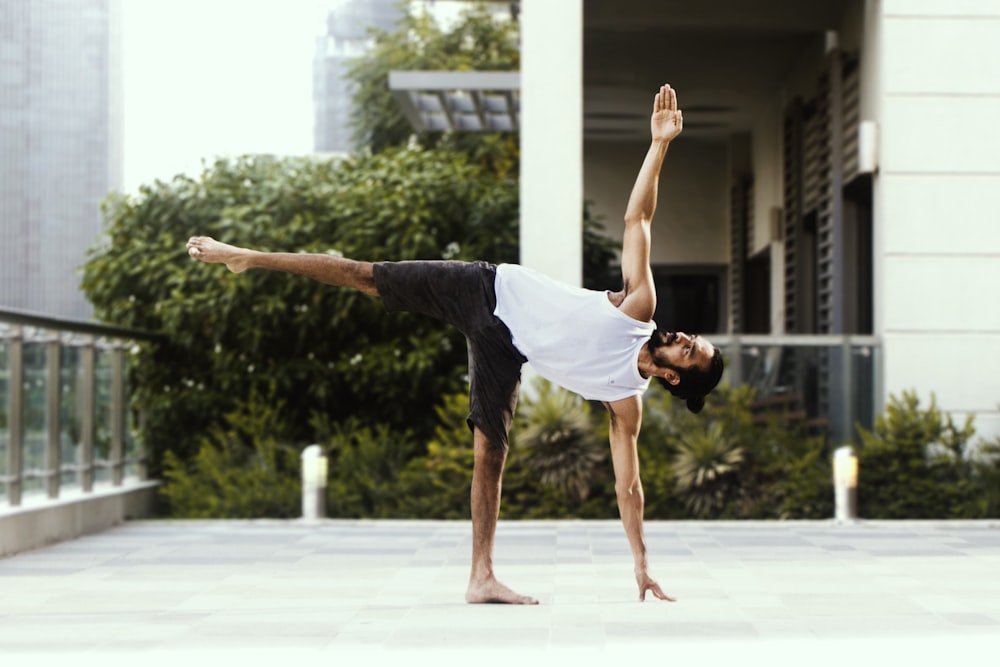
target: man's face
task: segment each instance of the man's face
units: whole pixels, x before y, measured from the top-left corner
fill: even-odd
[[[706,340],[697,335],[691,335],[681,332],[658,332],[662,344],[655,351],[655,362],[662,367],[668,365],[680,368],[685,368],[697,367],[707,371],[715,351],[714,346]]]

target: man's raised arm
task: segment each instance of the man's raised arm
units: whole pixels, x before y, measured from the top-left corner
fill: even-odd
[[[656,298],[649,261],[650,253],[650,225],[657,205],[658,183],[661,169],[670,141],[680,134],[683,127],[682,113],[677,107],[676,92],[666,83],[660,89],[654,99],[653,112],[651,116],[651,144],[644,159],[629,198],[624,218],[625,224],[621,261],[625,299],[620,307],[626,314],[641,321],[651,320],[656,304]]]

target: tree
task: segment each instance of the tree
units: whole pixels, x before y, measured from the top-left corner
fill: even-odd
[[[351,64],[348,75],[354,86],[352,122],[356,144],[376,152],[406,143],[414,132],[393,96],[388,84],[389,71],[516,71],[519,67],[519,26],[515,21],[496,21],[482,3],[475,3],[463,12],[457,24],[450,31],[443,31],[429,13],[414,15],[407,12],[394,32],[373,30],[374,50]],[[487,162],[500,176],[517,169],[518,138],[516,134],[488,133],[462,133],[454,136],[435,133],[420,137],[420,141],[428,147],[444,141],[446,147],[469,153],[478,162]]]
[[[254,391],[284,401],[290,439],[312,442],[311,416],[319,412],[336,423],[350,416],[427,436],[434,429],[434,408],[442,395],[463,389],[467,350],[460,335],[439,322],[413,315],[385,316],[381,303],[362,294],[272,272],[228,273],[223,267],[192,262],[185,253],[184,240],[195,233],[268,250],[338,252],[361,259],[470,258],[498,261],[516,261],[517,185],[473,163],[462,153],[414,148],[366,154],[336,162],[252,157],[214,163],[197,179],[182,177],[144,187],[137,197],[119,196],[106,202],[106,236],[85,264],[83,286],[101,321],[160,332],[163,340],[141,346],[133,380],[145,416],[143,436],[152,455],[152,474],[158,475],[163,452],[173,448],[183,460],[193,455],[199,434],[235,407],[235,402]]]

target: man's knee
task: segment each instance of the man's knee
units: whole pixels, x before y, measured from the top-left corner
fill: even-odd
[[[481,430],[477,426],[474,429],[474,441],[475,463],[477,466],[484,467],[492,471],[502,471],[507,455],[507,450],[502,443],[496,443]]]

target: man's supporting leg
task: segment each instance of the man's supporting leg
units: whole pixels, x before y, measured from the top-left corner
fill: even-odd
[[[482,603],[538,604],[536,599],[516,593],[496,579],[493,571],[492,558],[494,539],[499,512],[503,471],[507,453],[494,445],[477,426],[474,431],[474,454],[475,458],[471,494],[471,507],[473,530],[473,549],[471,575],[466,597],[468,603]]]
[[[208,263],[223,263],[232,271],[238,273],[250,268],[259,268],[286,272],[306,277],[330,285],[351,287],[372,296],[379,296],[374,280],[372,264],[331,255],[299,253],[271,253],[242,248],[219,242],[209,237],[192,237],[187,243],[188,254],[193,258]]]

